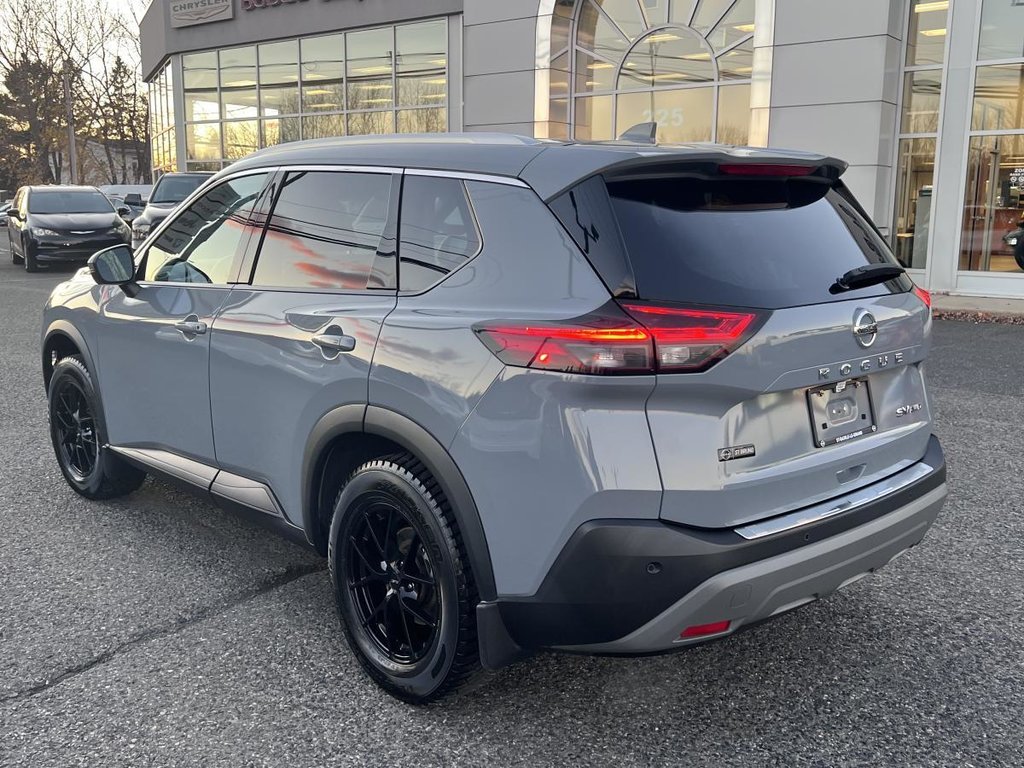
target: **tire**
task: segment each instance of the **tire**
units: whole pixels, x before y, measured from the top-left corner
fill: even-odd
[[[54,368],[50,383],[48,396],[51,439],[58,464],[67,482],[78,494],[93,500],[110,499],[126,495],[138,489],[145,479],[146,473],[128,464],[106,447],[107,437],[99,406],[100,401],[88,370],[78,355],[62,358]]]
[[[356,469],[336,499],[329,540],[328,561],[344,635],[355,656],[371,678],[388,693],[407,703],[425,704],[449,694],[469,683],[480,671],[475,614],[478,597],[462,539],[450,507],[438,485],[420,462],[407,453],[371,461]]]
[[[23,244],[23,258],[26,272],[31,273],[35,273],[39,271],[39,266],[35,255],[32,250],[31,246],[27,244]]]

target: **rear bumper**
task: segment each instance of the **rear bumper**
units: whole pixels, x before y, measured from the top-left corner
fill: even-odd
[[[499,598],[496,607],[509,638],[522,649],[552,647],[592,653],[637,654],[661,652],[731,634],[745,625],[761,621],[827,595],[877,569],[922,540],[946,499],[945,464],[940,444],[933,435],[922,461],[902,471],[915,479],[898,490],[825,519],[751,540],[732,530],[694,529],[658,521],[606,520],[587,522],[570,538],[536,595],[526,598]],[[728,621],[728,629],[715,635],[683,640],[679,637],[683,628]],[[496,618],[492,608],[487,620]]]

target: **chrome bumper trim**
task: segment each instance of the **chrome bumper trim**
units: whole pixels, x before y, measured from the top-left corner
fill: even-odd
[[[831,501],[809,507],[762,521],[742,526],[733,530],[747,540],[754,540],[785,532],[829,518],[839,514],[845,513],[879,500],[903,489],[935,471],[934,467],[922,461],[891,477],[847,495],[839,502]]]

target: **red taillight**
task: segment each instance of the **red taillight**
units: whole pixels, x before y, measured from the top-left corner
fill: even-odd
[[[930,293],[926,290],[920,287],[915,285],[913,289],[914,294],[928,307],[931,308],[931,297]]]
[[[725,620],[706,624],[690,626],[683,630],[680,634],[680,639],[687,639],[718,634],[725,632],[729,629],[730,624],[730,620]]]
[[[647,331],[625,316],[613,318],[602,317],[582,318],[571,324],[537,324],[504,322],[493,324],[484,324],[476,329],[481,339],[498,358],[508,365],[574,373],[602,374],[651,372],[653,359],[651,336]]]
[[[812,175],[817,169],[813,166],[770,164],[727,164],[718,166],[719,173],[725,175],[755,176],[796,177]]]
[[[754,330],[758,314],[748,311],[689,309],[630,303],[623,305],[625,310],[652,333],[658,370],[664,372],[705,370],[742,344]]]
[[[702,371],[712,366],[745,341],[754,330],[759,316],[749,311],[690,309],[631,303],[621,308],[614,306],[593,315],[562,323],[519,323],[507,321],[480,324],[475,329],[484,343],[498,358],[508,365],[572,373],[613,374]]]

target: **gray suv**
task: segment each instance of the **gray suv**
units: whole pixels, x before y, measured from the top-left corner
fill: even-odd
[[[219,503],[251,513],[327,556],[346,640],[371,677],[400,699],[421,703],[455,690],[481,668],[498,669],[539,648],[617,655],[663,652],[722,637],[837,591],[921,542],[946,498],[945,462],[933,429],[923,374],[931,327],[929,296],[913,284],[840,179],[846,164],[825,156],[705,145],[575,144],[486,135],[310,141],[261,151],[225,169],[195,192],[132,253],[122,245],[95,254],[87,270],[56,288],[45,307],[42,359],[55,455],[71,488],[90,499],[129,494],[150,474],[171,478]]]

